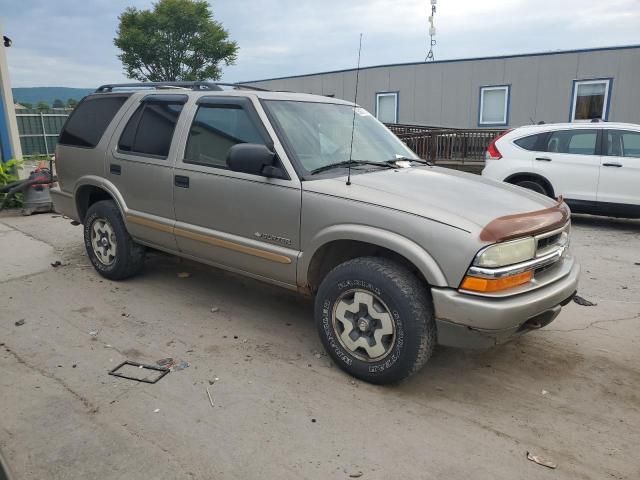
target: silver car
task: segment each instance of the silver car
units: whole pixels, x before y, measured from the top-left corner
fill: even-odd
[[[69,118],[61,134],[56,152],[59,187],[52,192],[57,210],[83,223],[86,250],[98,273],[117,281],[137,274],[143,266],[146,247],[150,247],[315,296],[315,323],[326,350],[341,368],[360,379],[379,384],[398,381],[421,369],[437,344],[467,348],[485,348],[551,323],[576,291],[580,268],[569,252],[570,212],[566,204],[523,189],[455,171],[434,167],[421,160],[367,111],[349,102],[314,95],[261,91],[239,86],[228,91],[214,84],[182,84],[106,85],[82,101]]]

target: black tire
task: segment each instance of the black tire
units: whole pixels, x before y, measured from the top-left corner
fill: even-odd
[[[388,259],[375,257],[363,257],[348,261],[334,268],[325,278],[319,288],[315,301],[315,321],[321,339],[326,350],[340,368],[357,378],[375,384],[385,384],[397,382],[418,371],[430,358],[437,340],[431,297],[427,286],[405,267]],[[395,328],[393,343],[387,346],[388,352],[379,360],[368,358],[362,360],[365,352],[346,348],[340,335],[344,333],[345,327],[336,320],[339,300],[355,291],[367,292],[373,296],[378,305],[388,309]],[[362,313],[352,313],[355,336],[362,335],[355,326],[360,324],[356,318]],[[339,332],[340,324],[343,331]]]
[[[535,180],[523,180],[516,183],[515,184],[520,187],[528,189],[540,194],[547,196],[549,196],[549,193],[546,188],[543,184]]]
[[[117,205],[110,199],[97,202],[90,207],[84,220],[84,240],[87,253],[94,267],[102,276],[111,280],[122,280],[133,276],[140,272],[144,263],[145,247],[134,242],[127,230]],[[105,222],[110,226],[111,232],[110,238],[115,240],[114,254],[109,256],[110,262],[106,263],[98,257],[103,253],[96,253],[92,241],[93,228],[96,222]]]

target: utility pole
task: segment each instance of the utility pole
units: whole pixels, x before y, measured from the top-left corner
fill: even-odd
[[[13,158],[22,159],[22,153],[18,131],[13,98],[11,87],[6,54],[6,49],[11,46],[11,40],[3,34],[2,26],[0,25],[0,58],[0,161],[7,161]]]
[[[428,18],[429,24],[430,25],[429,30],[430,43],[429,47],[430,47],[427,55],[424,62],[431,61],[435,60],[433,48],[437,43],[435,39],[436,30],[434,23],[434,17],[436,12],[437,0],[431,0],[431,14]]]

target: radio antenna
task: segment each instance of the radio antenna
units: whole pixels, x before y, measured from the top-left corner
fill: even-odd
[[[362,44],[362,40],[363,34],[360,34],[359,45],[358,60],[356,74],[355,96],[354,101],[353,111],[352,128],[351,138],[349,159],[348,168],[348,174],[347,185],[351,185],[351,169],[353,149],[354,136],[355,128],[355,123],[357,104],[357,100],[359,80],[359,76],[361,57]]]

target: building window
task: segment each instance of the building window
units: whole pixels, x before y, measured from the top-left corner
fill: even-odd
[[[381,93],[376,93],[376,118],[383,123],[398,123],[398,92],[383,92]]]
[[[600,119],[607,120],[608,116],[610,90],[612,79],[596,79],[594,80],[574,80],[571,107],[570,121],[589,121],[593,119]]]
[[[510,91],[510,86],[505,85],[501,86],[486,86],[480,88],[479,126],[506,126],[508,122]]]

